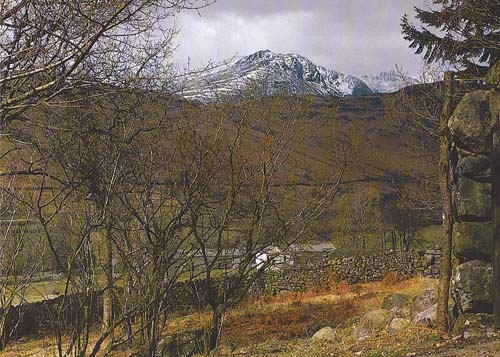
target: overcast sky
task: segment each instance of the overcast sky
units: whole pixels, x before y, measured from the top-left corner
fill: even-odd
[[[218,0],[215,4],[199,12],[201,16],[195,12],[181,12],[176,20],[180,31],[175,62],[181,67],[186,66],[189,58],[190,67],[195,68],[206,64],[210,61],[217,62],[233,56],[243,56],[265,49],[280,53],[298,53],[310,59],[315,63],[344,73],[356,75],[376,73],[394,68],[396,64],[401,66],[411,74],[416,74],[421,64],[421,60],[401,37],[400,20],[404,13],[412,15],[414,5],[422,7],[426,0]]]

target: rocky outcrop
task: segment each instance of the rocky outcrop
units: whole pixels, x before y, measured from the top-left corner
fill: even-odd
[[[379,331],[385,328],[392,332],[401,331],[405,329],[412,323],[419,324],[432,325],[436,318],[437,307],[436,300],[436,289],[433,287],[429,287],[411,299],[410,295],[398,293],[392,293],[384,297],[381,308],[367,312],[355,326],[352,333],[354,338],[358,340],[362,340]]]
[[[433,305],[422,311],[417,313],[413,318],[413,322],[418,323],[423,323],[429,325],[431,325],[436,318],[437,314],[437,303]]]
[[[393,332],[400,331],[401,331],[405,329],[410,325],[411,321],[410,319],[406,318],[397,318],[399,317],[392,319],[389,325],[389,331],[395,331]]]
[[[430,308],[437,303],[437,290],[434,288],[426,289],[419,294],[414,297],[411,304],[411,311],[413,316],[414,316]]]
[[[366,338],[373,333],[381,330],[388,326],[392,320],[393,316],[390,311],[383,309],[376,309],[368,312],[363,316],[358,324],[353,331],[353,334],[356,339],[361,340]]]
[[[398,293],[394,293],[389,295],[384,298],[382,304],[382,308],[385,309],[390,310],[394,308],[404,309],[407,307],[409,300],[409,296],[405,294]]]

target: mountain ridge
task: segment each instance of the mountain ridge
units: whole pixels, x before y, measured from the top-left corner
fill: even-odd
[[[273,52],[269,50],[261,50],[247,56],[232,59],[207,69],[181,76],[175,83],[175,91],[186,99],[208,102],[224,97],[259,96],[267,96],[282,92],[290,94],[343,97],[348,96],[370,95],[376,93],[389,93],[394,92],[406,86],[418,83],[415,79],[406,80],[396,71],[383,72],[375,75],[366,75],[358,77],[333,70],[317,65],[305,57],[294,53],[282,54]]]
[[[365,75],[359,76],[370,88],[374,93],[393,93],[398,91],[403,88],[418,84],[421,82],[416,79],[411,77],[397,70],[391,70],[387,71],[384,71],[377,74]]]
[[[369,87],[359,78],[322,67],[315,64],[307,58],[297,54],[278,54],[266,49],[257,52],[195,74],[189,74],[177,83],[177,90],[184,98],[205,101],[210,101],[222,96],[239,96],[252,89],[258,91],[258,95],[272,95],[282,91],[290,94],[305,94],[342,97],[348,95],[363,95],[372,93]]]

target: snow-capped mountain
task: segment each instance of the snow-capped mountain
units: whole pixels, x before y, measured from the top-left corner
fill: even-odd
[[[176,91],[186,98],[208,101],[223,95],[235,96],[246,93],[250,95],[257,93],[259,95],[270,95],[283,91],[292,94],[306,94],[328,96],[362,95],[372,93],[369,87],[361,80],[353,76],[347,75],[316,65],[306,58],[296,54],[282,54],[274,53],[268,50],[263,50],[212,68],[206,71],[202,71],[198,74],[190,74],[181,78],[176,84]]]
[[[372,75],[364,75],[360,77],[368,86],[373,92],[378,93],[391,93],[396,92],[405,87],[417,84],[419,83],[419,81],[395,70],[391,70],[386,72],[382,72],[378,74]]]

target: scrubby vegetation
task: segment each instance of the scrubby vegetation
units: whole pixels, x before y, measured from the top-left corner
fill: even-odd
[[[415,9],[418,20],[434,30],[414,26],[405,14],[401,21],[403,36],[429,62],[439,61],[458,68],[426,82],[389,94],[374,94],[366,88],[365,96],[318,97],[286,91],[262,92],[266,79],[257,79],[236,95],[218,95],[210,102],[189,101],[176,94],[181,85],[170,65],[176,31],[169,21],[180,10],[198,10],[215,2],[208,0],[48,1],[0,0],[0,350],[7,355],[51,354],[60,356],[237,354],[256,355],[413,355],[495,336],[489,316],[467,314],[494,311],[496,328],[500,330],[500,202],[499,51],[498,1],[434,1],[431,10]],[[290,254],[319,241],[333,244],[326,258],[356,264],[364,271],[369,260],[347,258],[432,247],[433,254],[420,254],[427,267],[440,262],[439,284],[423,277],[406,280],[392,273],[377,283],[352,285],[333,279],[325,286],[309,286],[309,291],[257,296],[252,289],[269,271],[302,267]],[[41,329],[30,323],[30,306],[47,318]],[[180,281],[193,303],[186,303],[175,288]]]
[[[225,332],[214,355],[283,356],[326,356],[331,354],[369,356],[384,356],[451,355],[459,352],[467,346],[471,350],[491,352],[496,350],[494,333],[470,336],[458,333],[451,338],[443,335],[425,323],[416,323],[398,331],[392,330],[387,326],[374,332],[368,337],[361,340],[357,339],[353,332],[365,313],[369,312],[382,305],[383,299],[394,293],[406,294],[412,299],[427,289],[435,287],[436,280],[419,278],[405,280],[391,273],[379,282],[364,284],[349,285],[345,282],[333,283],[327,287],[318,287],[307,292],[282,294],[278,296],[264,296],[257,299],[244,302],[230,309],[226,315]],[[179,314],[172,316],[162,335],[164,341],[171,341],[175,337],[177,341],[193,341],[185,336],[195,336],[210,323],[211,314],[207,311]],[[20,350],[24,355],[52,354],[55,350],[52,340],[57,337],[46,336],[42,339],[32,338],[10,344],[3,354],[16,357]],[[316,340],[311,338],[316,332],[326,326],[332,327],[336,332],[334,340]],[[123,345],[114,352],[114,356],[127,356],[141,351],[140,346]],[[470,324],[480,327],[472,318]]]

